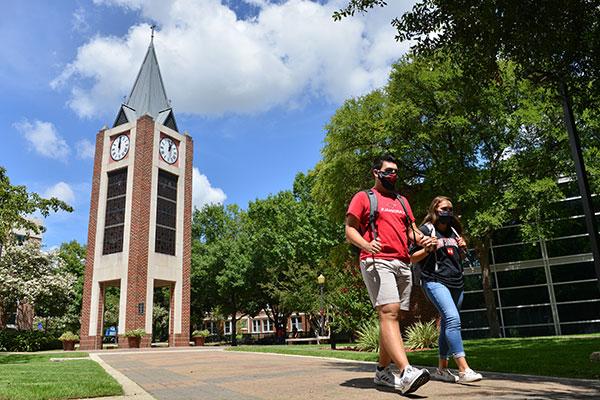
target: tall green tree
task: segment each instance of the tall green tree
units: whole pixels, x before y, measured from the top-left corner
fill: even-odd
[[[304,311],[315,320],[319,310],[319,298],[317,278],[320,273],[332,247],[343,240],[341,228],[332,223],[320,205],[311,197],[315,178],[313,173],[306,174],[300,173],[295,178],[293,191],[283,191],[271,196],[250,203],[248,209],[248,228],[251,233],[251,247],[252,261],[260,273],[260,286],[264,303],[269,305],[267,312],[276,327],[285,326],[288,318],[293,312]]]
[[[62,243],[57,253],[57,257],[62,261],[61,266],[61,270],[74,276],[76,279],[73,285],[73,300],[68,304],[65,316],[66,329],[74,332],[79,331],[82,302],[84,273],[87,250],[87,246],[81,244],[75,240]]]
[[[28,192],[25,186],[11,184],[4,168],[0,166],[0,256],[2,253],[2,247],[8,241],[11,230],[21,228],[36,233],[40,233],[43,228],[27,218],[28,215],[38,212],[45,217],[49,215],[51,211],[56,212],[60,210],[71,212],[72,208],[64,202],[55,198],[45,199],[35,193]]]
[[[535,224],[546,217],[548,203],[562,196],[556,182],[569,166],[565,161],[566,137],[560,126],[560,109],[551,102],[548,91],[516,77],[513,64],[502,64],[500,82],[483,87],[470,84],[449,57],[439,53],[431,57],[407,58],[394,65],[388,86],[365,96],[347,101],[336,113],[327,127],[323,158],[317,169],[318,179],[314,192],[330,207],[330,214],[341,222],[352,194],[372,185],[372,177],[368,176],[371,160],[383,152],[390,152],[398,157],[403,187],[399,189],[408,195],[416,217],[422,217],[431,199],[438,195],[447,195],[453,199],[473,244],[477,247],[481,259],[484,292],[492,335],[497,336],[499,332],[491,283],[488,255],[490,239],[494,230],[510,222],[518,221],[523,223],[525,238],[539,227]]]
[[[599,109],[598,95],[600,87],[600,0],[543,1],[529,0],[497,0],[484,2],[472,0],[421,0],[410,11],[392,21],[398,32],[397,39],[402,41],[413,40],[413,50],[418,54],[430,55],[442,50],[450,54],[466,73],[465,77],[487,85],[490,79],[499,79],[501,61],[508,60],[515,62],[517,75],[549,89],[557,104],[562,105],[564,122],[569,136],[569,145],[580,192],[592,249],[597,278],[600,286],[600,237],[591,198],[590,186],[584,160],[594,163],[589,169],[592,181],[600,179],[597,174],[597,156],[600,151],[598,141],[590,139],[585,122],[587,110]],[[373,0],[351,0],[346,7],[334,13],[334,20],[349,16],[357,12],[364,12],[373,7],[386,5],[385,1]],[[575,114],[572,103],[576,104]]]
[[[263,307],[258,301],[260,296],[256,279],[258,275],[255,265],[251,261],[249,254],[249,239],[245,225],[246,215],[237,206],[207,205],[200,210],[196,210],[194,214],[193,228],[195,244],[193,248],[192,267],[192,305],[194,312],[204,316],[203,312],[208,312],[218,308],[225,315],[231,316],[232,324],[232,345],[237,345],[237,341],[235,329],[237,325],[238,313],[242,315],[255,315]]]

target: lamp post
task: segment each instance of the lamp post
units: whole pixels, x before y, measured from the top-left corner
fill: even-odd
[[[324,318],[323,294],[324,285],[325,281],[326,280],[324,275],[320,274],[317,279],[317,281],[320,287],[320,319],[319,336],[323,336]]]

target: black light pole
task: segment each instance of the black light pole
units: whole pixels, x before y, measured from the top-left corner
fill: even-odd
[[[580,140],[576,128],[571,104],[567,86],[564,80],[560,80],[559,85],[563,103],[564,119],[569,138],[570,147],[576,170],[578,184],[583,206],[587,229],[590,239],[594,265],[596,274],[598,287],[600,288],[600,236],[598,233],[598,226],[596,221],[595,214],[591,199],[591,195],[586,171],[581,150]]]
[[[324,318],[323,294],[323,292],[325,280],[324,274],[320,274],[317,279],[317,281],[320,287],[320,321],[319,332],[319,336],[323,336]]]

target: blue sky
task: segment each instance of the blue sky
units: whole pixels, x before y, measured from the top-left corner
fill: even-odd
[[[27,186],[30,191],[63,199],[74,207],[75,212],[55,214],[45,220],[44,244],[48,249],[73,239],[86,243],[95,134],[104,125],[111,126],[124,96],[128,95],[150,40],[150,24],[156,24],[155,47],[167,93],[172,101],[179,128],[188,131],[194,137],[194,205],[198,207],[208,202],[236,203],[244,209],[250,201],[291,188],[295,174],[313,168],[319,160],[327,122],[345,99],[364,94],[386,83],[391,64],[406,51],[406,45],[396,43],[389,22],[411,4],[404,1],[336,24],[329,16],[345,1],[269,0],[118,0],[38,1],[4,3],[0,19],[0,85],[2,89],[0,165],[6,168],[12,183]]]

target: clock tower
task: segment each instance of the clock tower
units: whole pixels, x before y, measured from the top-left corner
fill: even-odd
[[[127,330],[142,329],[147,333],[140,342],[142,347],[151,346],[154,288],[166,287],[170,290],[169,346],[189,346],[190,312],[191,216],[193,143],[190,135],[179,133],[172,108],[166,94],[158,64],[152,39],[130,94],[126,101],[120,108],[112,128],[104,128],[97,133],[93,175],[80,336],[80,349],[101,349],[103,332],[104,300],[105,289],[112,286],[120,289],[118,324],[119,347],[128,347],[128,341],[123,335]]]

